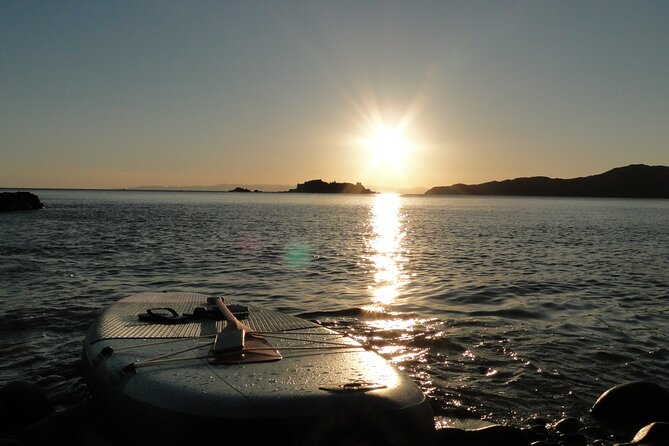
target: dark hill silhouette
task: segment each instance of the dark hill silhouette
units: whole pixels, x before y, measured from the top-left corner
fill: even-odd
[[[623,167],[619,167],[597,175],[568,179],[557,179],[545,177],[526,177],[500,181],[495,181],[474,185],[457,184],[450,186],[440,186],[429,189],[425,194],[430,195],[505,195],[530,196],[597,197],[646,198],[669,198],[669,166],[649,166],[641,164],[636,164]]]
[[[290,190],[287,192],[296,193],[333,193],[356,194],[369,194],[376,193],[366,188],[359,182],[355,184],[349,183],[344,183],[332,182],[328,183],[321,180],[322,179],[317,179],[297,184],[296,188]]]

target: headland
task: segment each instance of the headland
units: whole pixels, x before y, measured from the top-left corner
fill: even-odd
[[[425,192],[426,195],[493,195],[528,196],[585,197],[651,198],[669,198],[669,166],[651,166],[640,164],[635,164],[623,167],[619,167],[597,175],[568,179],[551,178],[543,176],[525,177],[500,181],[493,181],[474,185],[460,184],[434,187]]]

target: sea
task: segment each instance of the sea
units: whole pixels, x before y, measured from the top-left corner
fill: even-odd
[[[624,199],[365,195],[57,190],[34,190],[46,207],[39,211],[0,213],[0,384],[20,379],[42,386],[58,408],[69,409],[90,398],[79,366],[86,329],[101,311],[122,297],[145,291],[195,291],[255,304],[310,319],[345,333],[373,349],[410,376],[431,400],[438,426],[449,426],[464,418],[517,425],[534,416],[554,420],[567,416],[584,417],[598,396],[613,385],[647,379],[669,388],[669,200]]]

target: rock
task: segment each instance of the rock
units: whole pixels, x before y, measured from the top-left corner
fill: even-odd
[[[0,390],[0,432],[14,433],[54,412],[53,407],[44,393],[36,386],[30,383],[21,381],[15,381],[8,384]]]
[[[82,431],[88,428],[95,426],[94,413],[91,402],[82,404],[70,409],[53,413],[28,426],[16,434],[26,446],[45,446],[76,445],[82,443]],[[103,444],[98,442],[92,444]]]
[[[549,432],[547,428],[545,426],[537,425],[535,426],[531,426],[527,429],[535,435],[540,436],[548,436]]]
[[[669,446],[669,422],[654,422],[640,429],[634,437],[631,442],[617,445],[618,446],[630,446],[634,445],[653,446]]]
[[[20,432],[19,436],[24,443],[28,445],[54,446],[64,444],[71,444],[76,442],[76,439],[72,438],[74,430],[72,425],[73,423],[69,417],[60,413],[54,413],[30,425]]]
[[[20,442],[17,437],[13,436],[14,435],[4,434],[0,433],[0,446],[23,446],[23,443]]]
[[[583,435],[592,439],[609,439],[610,435],[608,431],[600,427],[594,426],[587,426],[580,429],[579,432]]]
[[[649,382],[633,382],[613,387],[601,395],[591,409],[592,415],[597,421],[614,431],[626,434],[630,434],[655,421],[669,421],[669,392],[657,384]]]
[[[568,446],[586,446],[588,442],[587,441],[586,437],[580,434],[576,433],[570,433],[566,434],[559,435],[559,441],[561,445]]]
[[[530,426],[535,427],[533,426],[545,427],[550,423],[547,419],[539,417],[535,417],[527,420],[527,424]]]
[[[439,446],[443,445],[445,446],[449,445],[466,444],[467,440],[467,431],[462,429],[454,428],[444,428],[440,429],[437,429],[435,434],[436,442],[435,444]]]
[[[349,183],[332,182],[328,183],[320,179],[319,179],[297,184],[296,188],[290,190],[287,192],[296,193],[333,193],[356,194],[373,194],[374,192],[366,188],[359,182],[355,184]]]
[[[0,194],[0,212],[24,210],[31,210],[40,209],[44,207],[37,196],[28,192],[4,192]]]
[[[523,431],[518,428],[509,426],[495,425],[473,430],[465,430],[453,428],[440,429],[436,431],[437,445],[442,445],[446,446],[455,445],[484,446],[494,445],[517,446],[527,446],[530,444]]]
[[[577,432],[582,426],[582,424],[580,420],[576,418],[571,417],[567,417],[560,420],[552,427],[557,432],[563,434],[569,434]]]

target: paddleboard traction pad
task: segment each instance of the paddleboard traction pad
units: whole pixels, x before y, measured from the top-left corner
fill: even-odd
[[[207,306],[207,295],[196,293],[183,292],[157,293],[150,292],[133,295],[122,300],[107,308],[91,327],[88,339],[91,344],[107,339],[133,339],[188,338],[215,334],[224,329],[226,322],[222,320],[199,320],[188,323],[174,324],[164,324],[140,321],[138,315],[144,313],[150,308],[165,307],[172,308],[180,314],[192,312],[195,307]],[[243,304],[248,307],[249,315],[243,322],[256,331],[267,332],[289,331],[319,327],[317,324],[275,311],[266,311],[254,305]]]

